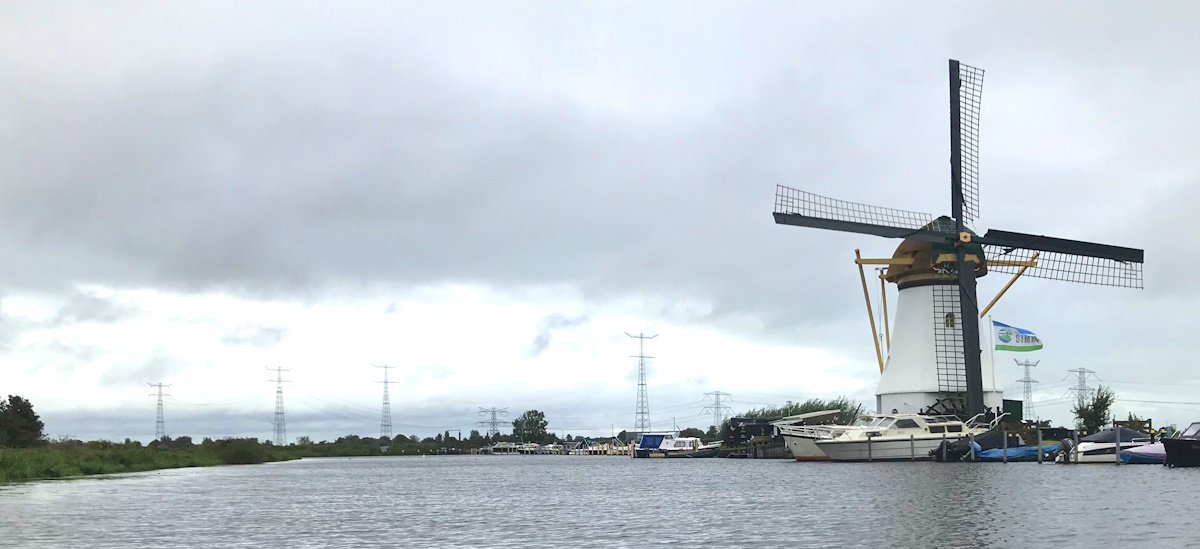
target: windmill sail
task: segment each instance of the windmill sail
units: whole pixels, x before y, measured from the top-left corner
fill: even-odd
[[[990,269],[1000,272],[1016,273],[1021,267],[1019,263],[1029,261],[1034,251],[1039,253],[1034,266],[1025,271],[1024,276],[1106,286],[1142,289],[1143,285],[1143,270],[1144,250],[1008,231],[989,230],[984,237],[977,239],[984,246]]]
[[[957,66],[959,86],[957,91],[958,99],[958,120],[961,180],[962,217],[964,222],[972,222],[979,217],[979,140],[981,101],[984,71],[952,60],[952,69]]]
[[[777,189],[774,215],[776,224],[783,224],[865,234],[893,238],[911,238],[943,243],[947,238],[947,232],[937,232],[938,225],[931,226],[935,216],[925,213],[875,206],[829,198],[778,184]],[[953,227],[946,227],[949,234],[953,234]]]

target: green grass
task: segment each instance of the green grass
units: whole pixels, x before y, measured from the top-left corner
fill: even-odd
[[[56,444],[37,448],[15,449],[0,449],[0,483],[121,473],[177,468],[209,466],[227,464],[246,464],[293,459],[301,457],[250,439],[231,439],[185,448],[144,447],[136,444],[117,444],[105,442],[91,442],[84,444]]]

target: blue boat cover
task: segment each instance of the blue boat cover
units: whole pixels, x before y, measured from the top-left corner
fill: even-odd
[[[661,444],[665,436],[665,435],[657,434],[659,435],[643,435],[638,445],[639,449],[657,449]]]
[[[1009,447],[1007,453],[1007,458],[1011,460],[1026,458],[1036,458],[1038,454],[1038,447],[1019,446],[1021,447]],[[984,450],[978,454],[979,459],[984,460],[994,460],[998,461],[1004,459],[1005,453],[1003,449],[998,448],[994,449]],[[1059,444],[1047,445],[1042,447],[1043,453],[1055,452],[1058,448]]]

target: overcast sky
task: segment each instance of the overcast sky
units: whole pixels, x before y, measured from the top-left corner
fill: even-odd
[[[1067,369],[1089,367],[1122,398],[1116,408],[1180,424],[1200,419],[1191,317],[1197,308],[1200,106],[1200,7],[1193,2],[1005,2],[1002,8],[946,3],[490,3],[90,3],[6,2],[0,8],[0,391],[32,399],[52,436],[152,439],[155,407],[147,382],[170,383],[166,420],[168,435],[271,437],[275,388],[265,367],[288,367],[285,397],[289,436],[378,435],[383,364],[390,364],[394,431],[411,435],[476,428],[478,406],[545,410],[551,429],[595,435],[632,428],[636,391],[636,343],[622,332],[660,333],[648,346],[651,426],[707,426],[703,392],[731,392],[733,411],[813,397],[851,396],[872,407],[878,374],[853,253],[889,257],[897,241],[774,225],[771,215],[777,183],[850,200],[939,214],[949,212],[947,58],[985,68],[981,148],[981,214],[975,229],[997,228],[1145,248],[1145,290],[1123,290],[1032,279],[1019,282],[993,312],[995,319],[1037,332],[1047,348],[1030,356],[996,353],[1007,397],[1022,398],[1014,357],[1038,360],[1036,409],[1043,418],[1070,421]],[[996,273],[980,282],[981,300],[998,292],[1008,276]]]

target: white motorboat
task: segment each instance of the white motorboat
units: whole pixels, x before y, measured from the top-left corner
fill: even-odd
[[[1076,447],[1069,441],[1065,441],[1068,450],[1060,453],[1054,460],[1059,463],[1104,463],[1113,464],[1116,460],[1117,435],[1120,435],[1120,449],[1123,451],[1151,444],[1153,441],[1151,436],[1123,427],[1118,430],[1110,428],[1082,438]]]
[[[665,432],[663,433],[643,433],[635,447],[633,457],[638,458],[708,458],[717,456],[720,448],[720,441],[706,444],[696,437],[680,437],[677,432]]]
[[[862,417],[859,421],[866,421],[865,429],[856,422],[852,429],[844,429],[832,437],[813,440],[815,445],[833,461],[931,460],[933,451],[944,441],[953,441],[984,433],[1001,420],[998,416],[991,424],[982,424],[975,422],[980,416],[964,422],[953,416],[935,416],[916,414],[883,414]]]
[[[841,425],[831,424],[841,415],[841,410],[826,410],[786,417],[771,423],[784,439],[786,447],[797,461],[830,461],[829,457],[816,446],[815,440],[832,438],[849,429],[867,428],[868,421],[860,419],[851,425]]]

